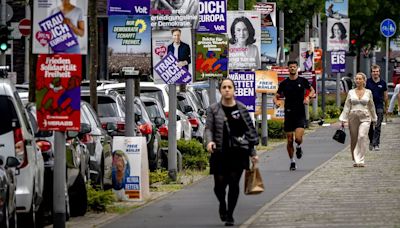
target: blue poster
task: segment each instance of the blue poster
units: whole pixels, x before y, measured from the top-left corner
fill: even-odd
[[[108,0],[107,10],[107,14],[110,15],[149,15],[150,13],[150,0]]]
[[[191,82],[192,78],[191,74],[189,72],[185,67],[181,67],[178,62],[177,58],[172,54],[174,53],[169,52],[164,58],[159,61],[159,62],[154,68],[155,71],[163,81],[167,84],[186,84],[190,82]]]
[[[199,26],[197,32],[202,33],[227,33],[226,14],[226,0],[199,0]]]
[[[277,28],[275,27],[262,27],[261,30],[261,61],[265,63],[276,63],[277,57]]]
[[[332,51],[331,54],[331,69],[332,73],[344,73],[345,71],[345,51]]]
[[[256,99],[255,86],[255,72],[251,71],[246,71],[248,72],[229,72],[229,74],[228,78],[232,79],[234,81],[236,89],[235,91],[235,95],[236,99],[244,104],[247,108],[249,112],[255,112],[255,103]]]

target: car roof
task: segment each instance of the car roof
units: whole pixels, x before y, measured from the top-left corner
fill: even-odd
[[[13,94],[16,90],[15,87],[14,87],[9,79],[0,79],[0,94],[2,95],[13,96]]]

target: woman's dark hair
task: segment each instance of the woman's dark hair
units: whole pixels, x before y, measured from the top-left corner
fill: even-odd
[[[231,38],[229,39],[229,43],[231,44],[235,44],[236,42],[235,31],[235,27],[238,22],[243,22],[248,30],[249,36],[246,41],[246,45],[248,45],[252,44],[256,42],[256,39],[254,39],[255,34],[255,30],[249,19],[243,16],[241,17],[235,18],[233,22],[232,23],[230,30],[231,34]]]
[[[331,28],[331,32],[332,34],[330,38],[332,39],[336,37],[335,36],[333,29],[334,31],[334,26],[337,25],[339,29],[341,32],[341,34],[340,39],[343,40],[347,37],[346,33],[346,29],[342,23],[340,22],[336,22],[336,23],[335,22]]]
[[[219,83],[219,91],[221,91],[222,85],[223,82],[227,80],[232,82],[233,88],[235,92],[236,89],[235,84],[233,80],[229,78],[223,78]]]

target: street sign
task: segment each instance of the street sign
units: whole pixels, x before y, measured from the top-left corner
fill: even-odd
[[[382,21],[380,26],[380,30],[383,36],[388,37],[386,38],[393,36],[396,32],[396,23],[391,19],[386,19]]]
[[[26,19],[22,19],[19,23],[18,28],[22,35],[25,36],[29,36],[31,33],[31,20],[24,18]]]

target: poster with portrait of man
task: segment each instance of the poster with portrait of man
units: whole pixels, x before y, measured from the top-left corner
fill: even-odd
[[[158,63],[165,62],[166,58],[171,59],[170,54],[174,56],[177,62],[174,66],[179,68],[174,68],[174,72],[175,71],[183,72],[180,70],[182,67],[183,71],[188,71],[188,74],[193,75],[192,65],[193,61],[191,53],[192,53],[192,43],[191,28],[174,28],[170,30],[154,30],[152,33],[152,55],[154,83],[159,84],[166,84],[166,80],[170,82],[172,81],[169,79],[175,75],[169,75],[170,78],[161,78],[160,71],[156,70],[163,66]],[[160,67],[155,69],[158,65]]]
[[[117,15],[115,16],[109,16],[108,23],[108,49],[107,53],[108,57],[108,69],[110,77],[114,73],[119,73],[125,67],[133,67],[139,71],[139,75],[150,75],[151,63],[151,44],[149,41],[151,38],[150,16],[143,15],[141,16],[121,16]]]
[[[150,15],[151,13],[152,28],[156,30],[165,30],[170,29],[174,27],[182,28],[184,27],[196,29],[199,23],[199,0],[151,0],[151,6]]]
[[[340,19],[328,18],[327,23],[327,51],[336,51],[340,50],[349,51],[350,29],[350,19]]]
[[[227,21],[229,42],[229,70],[242,69],[260,69],[261,65],[260,47],[261,45],[261,19],[260,12],[254,11],[228,11],[227,17]]]
[[[33,31],[32,46],[34,54],[51,54],[56,53],[60,54],[64,53],[73,54],[87,54],[87,47],[88,27],[87,18],[88,0],[42,0],[40,1],[33,1],[34,13],[32,27]]]
[[[274,2],[257,2],[254,6],[254,10],[259,11],[261,14],[261,27],[276,27],[276,3]]]

